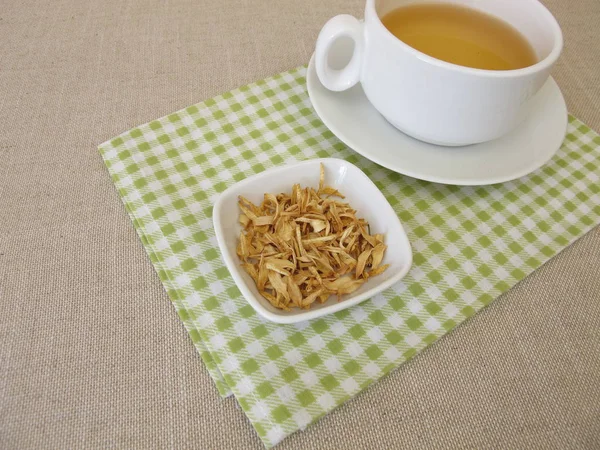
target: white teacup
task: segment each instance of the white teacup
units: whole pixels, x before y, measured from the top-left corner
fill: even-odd
[[[455,146],[485,142],[499,137],[511,131],[527,115],[529,101],[544,84],[562,49],[563,41],[561,30],[553,15],[537,0],[441,0],[446,3],[458,4],[479,10],[497,17],[512,25],[526,37],[536,53],[539,62],[532,66],[516,70],[499,71],[476,69],[448,63],[429,56],[407,45],[387,30],[380,20],[386,13],[401,6],[420,2],[420,0],[367,0],[364,23],[349,15],[339,15],[329,20],[319,34],[315,55],[316,70],[321,83],[330,90],[341,91],[350,88],[360,81],[368,100],[390,123],[403,132],[422,141],[440,145]],[[354,40],[354,50],[349,63],[341,71],[330,68],[328,61],[329,52],[336,40],[345,36]]]

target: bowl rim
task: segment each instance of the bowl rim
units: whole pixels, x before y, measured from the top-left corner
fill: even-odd
[[[401,221],[385,197],[370,178],[359,168],[350,162],[337,158],[315,158],[274,167],[246,178],[232,185],[219,195],[213,206],[213,225],[221,256],[224,263],[245,300],[253,307],[255,311],[268,320],[281,324],[290,324],[309,320],[324,316],[356,305],[372,297],[401,280],[407,274],[411,267],[413,258],[411,246]],[[317,165],[328,162],[343,165],[351,168],[362,181],[371,185],[380,195],[400,226],[402,233],[399,237],[407,251],[403,256],[407,259],[407,263],[404,267],[390,278],[374,286],[370,289],[355,297],[318,309],[311,309],[290,315],[276,314],[265,308],[252,292],[243,278],[239,266],[230,256],[227,250],[229,246],[223,233],[224,228],[220,216],[225,202],[232,194],[237,197],[237,193],[245,187],[251,185],[264,178],[302,166],[311,165]]]

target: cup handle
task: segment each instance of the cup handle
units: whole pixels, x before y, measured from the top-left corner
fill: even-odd
[[[341,91],[349,89],[359,81],[362,62],[362,56],[364,47],[363,24],[357,19],[351,15],[343,14],[334,17],[327,22],[320,32],[317,41],[315,55],[315,62],[317,75],[322,84],[328,89],[334,91]],[[328,60],[328,56],[332,46],[337,39],[344,36],[351,38],[354,42],[354,48],[352,56],[349,63],[343,69],[339,70],[332,69],[329,65]]]

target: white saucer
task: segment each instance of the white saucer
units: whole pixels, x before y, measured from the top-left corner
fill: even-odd
[[[524,176],[544,165],[559,149],[564,139],[568,122],[566,105],[562,93],[554,80],[550,77],[533,101],[532,112],[525,121],[509,134],[490,142],[461,147],[445,147],[429,144],[407,136],[388,123],[371,105],[359,84],[346,91],[334,92],[328,90],[319,82],[312,56],[307,75],[307,89],[315,111],[327,127],[343,142],[358,153],[372,161],[393,171],[419,179],[446,184],[463,185],[483,185],[504,182]]]

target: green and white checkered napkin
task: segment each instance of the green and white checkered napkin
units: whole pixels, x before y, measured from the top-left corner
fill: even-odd
[[[600,137],[572,116],[564,145],[549,164],[520,180],[484,187],[455,187],[420,181],[394,173],[363,158],[345,146],[324,125],[313,111],[305,87],[305,68],[299,68],[235,90],[131,130],[100,146],[101,154],[142,241],[168,293],[222,395],[233,393],[267,447],[323,416],[464,321],[600,222]],[[278,325],[264,320],[245,302],[221,259],[212,225],[212,206],[219,193],[237,181],[269,168],[315,157],[338,157],[356,164],[376,183],[401,218],[414,250],[414,264],[407,278],[382,294],[353,308],[313,321],[292,325]]]

